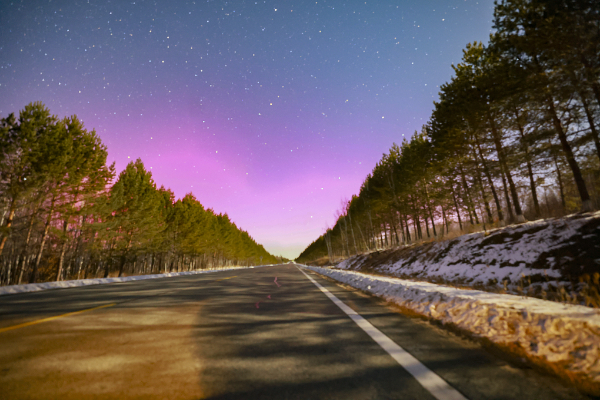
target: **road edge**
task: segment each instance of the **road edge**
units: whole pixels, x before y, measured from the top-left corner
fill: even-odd
[[[414,294],[420,290],[405,286],[402,279],[381,277],[353,272],[315,267],[297,264],[302,267],[377,297],[429,319],[467,333],[473,337],[485,340],[518,356],[526,358],[532,363],[574,385],[582,392],[600,397],[600,349],[600,331],[588,325],[585,320],[564,322],[561,315],[553,319],[551,315],[542,315],[526,310],[489,303],[457,296],[453,297],[441,292],[432,297],[430,293]],[[555,360],[552,353],[536,354],[536,350],[543,347],[554,349]],[[586,353],[586,357],[581,358],[582,351]]]
[[[264,267],[268,265],[263,266],[241,267],[235,267],[211,270],[201,270],[169,273],[129,276],[125,277],[103,278],[96,278],[64,281],[14,285],[0,287],[0,296],[13,294],[26,293],[55,289],[79,287],[103,284],[144,280],[200,274],[206,273],[221,272],[234,270]]]

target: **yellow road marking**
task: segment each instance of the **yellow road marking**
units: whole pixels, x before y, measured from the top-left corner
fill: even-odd
[[[223,281],[224,280],[231,279],[236,277],[238,276],[231,276],[233,277],[229,277],[216,280],[215,282]]]
[[[32,321],[21,324],[16,325],[3,328],[0,328],[0,333],[33,325],[54,320],[61,318],[78,314],[99,309],[110,307],[115,305],[118,303],[113,303],[91,308],[73,312],[60,315]],[[217,282],[237,277],[238,276],[229,277],[216,280],[213,282]]]
[[[0,328],[0,333],[37,324],[54,320],[61,318],[78,314],[90,311],[96,310],[113,306],[118,303],[112,303],[92,308],[68,313],[56,316],[46,318],[32,321],[16,325],[3,328]]]

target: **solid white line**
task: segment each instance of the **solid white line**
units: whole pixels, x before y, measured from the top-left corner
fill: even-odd
[[[349,307],[302,270],[303,269],[297,268],[312,282],[331,300],[341,309],[361,328],[393,358],[404,368],[427,390],[438,400],[467,400],[463,395],[453,388],[439,376],[430,370],[410,354],[394,342],[365,319]]]

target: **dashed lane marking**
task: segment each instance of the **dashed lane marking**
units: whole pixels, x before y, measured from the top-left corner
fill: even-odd
[[[31,321],[24,323],[3,328],[0,328],[0,333],[29,326],[51,321],[57,319],[75,315],[104,308],[111,307],[118,303],[112,303],[96,307],[77,311],[55,316],[36,320]]]
[[[362,329],[376,342],[397,362],[405,369],[428,391],[438,400],[467,400],[465,397],[440,377],[429,369],[413,356],[394,342],[351,308],[340,300],[301,269],[297,267],[300,271],[357,324]]]

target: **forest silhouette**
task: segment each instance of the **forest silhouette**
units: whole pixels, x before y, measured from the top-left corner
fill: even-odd
[[[487,45],[475,42],[467,45],[450,81],[441,86],[440,97],[428,122],[408,140],[393,145],[363,182],[358,195],[342,203],[335,224],[303,251],[297,261],[306,262],[322,259],[331,262],[355,254],[449,236],[542,218],[559,217],[578,211],[591,211],[600,207],[600,145],[598,121],[600,117],[600,2],[588,0],[504,0],[495,3],[493,32]]]
[[[61,119],[54,115],[39,101],[26,105],[17,117],[12,113],[0,121],[0,205],[2,212],[0,251],[0,282],[5,285],[45,281],[182,271],[233,266],[248,266],[279,261],[237,226],[224,214],[215,214],[212,209],[205,209],[191,192],[177,201],[173,192],[162,185],[159,189],[141,160],[131,161],[116,178],[115,165],[106,165],[107,149],[95,132],[86,130],[77,116]]]

